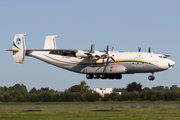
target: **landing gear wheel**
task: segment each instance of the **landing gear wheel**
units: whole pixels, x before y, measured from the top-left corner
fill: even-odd
[[[99,75],[97,74],[93,74],[93,78],[95,79],[99,79]]]
[[[101,74],[100,73],[99,78],[103,79],[107,79],[107,75],[105,74]]]
[[[86,78],[88,79],[92,79],[93,78],[92,74],[86,74]]]
[[[115,79],[121,79],[122,77],[122,75],[120,74],[115,74]]]
[[[113,74],[109,74],[108,77],[108,79],[114,79],[115,77],[115,75]]]
[[[147,78],[151,81],[152,81],[156,78],[155,77],[151,75]]]

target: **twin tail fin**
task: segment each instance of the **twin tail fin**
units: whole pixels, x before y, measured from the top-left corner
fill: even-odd
[[[13,46],[13,50],[12,48],[13,53],[13,57],[15,62],[20,63],[24,63],[25,56],[26,52],[25,41],[24,36],[28,34],[16,34],[14,37]]]
[[[28,34],[17,34],[14,36],[13,47],[12,49],[5,50],[8,51],[12,51],[13,53],[13,57],[15,62],[20,63],[24,63],[25,57],[27,51],[31,51],[30,49],[26,50],[25,41],[24,36]],[[56,49],[56,42],[55,37],[57,37],[57,35],[52,35],[54,36],[46,36],[44,47],[44,50],[52,49]]]

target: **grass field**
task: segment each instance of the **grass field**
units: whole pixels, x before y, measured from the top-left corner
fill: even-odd
[[[127,102],[50,102],[46,103],[42,102],[34,103],[0,103],[0,119],[5,120],[9,119],[20,120],[57,120],[55,119],[62,120],[115,120],[180,120],[180,101],[170,102],[166,102],[162,101],[158,102],[152,102],[148,101],[144,102],[129,101]]]

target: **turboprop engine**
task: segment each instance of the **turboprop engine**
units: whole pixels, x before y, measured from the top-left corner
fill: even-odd
[[[84,53],[82,50],[78,50],[78,52],[76,54],[77,57],[85,58],[89,57],[85,54]]]

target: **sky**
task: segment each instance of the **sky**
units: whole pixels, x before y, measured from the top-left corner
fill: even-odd
[[[24,84],[27,88],[29,90],[33,88],[39,89],[42,87],[48,87],[51,89],[55,89],[59,91],[63,91],[74,85],[79,84],[83,79],[92,88],[126,88],[127,84],[134,82],[141,83],[143,87],[166,86],[171,87],[172,85],[176,85],[180,87],[179,71],[180,65],[179,66],[180,57],[179,53],[180,41],[180,0],[175,0],[171,1],[167,0],[153,0],[149,1],[139,0],[116,0],[110,1],[106,0],[91,0],[87,1],[81,0],[30,0],[29,1],[19,0],[14,1],[8,0],[0,1],[0,30],[1,42],[0,53],[1,57],[0,68],[0,86],[12,86],[17,83]],[[176,63],[172,70],[168,70],[161,72],[155,73],[156,80],[152,81],[147,80],[150,73],[143,74],[123,75],[122,80],[103,80],[99,79],[87,80],[84,74],[80,74],[72,72],[56,67],[34,58],[26,56],[24,64],[15,63],[11,52],[4,51],[7,49],[11,49],[15,33],[16,34],[20,34],[23,33],[27,33],[27,36],[25,36],[26,46],[27,49],[42,49],[44,46],[45,36],[52,35],[59,35],[56,39],[57,48],[62,49],[81,49],[86,50],[90,49],[91,44],[95,44],[95,50],[105,50],[108,43],[110,48],[114,45],[114,51],[126,51],[133,52],[138,50],[138,46],[141,47],[143,52],[147,52],[150,45],[152,53],[166,54],[171,55],[170,59],[176,62]]]

